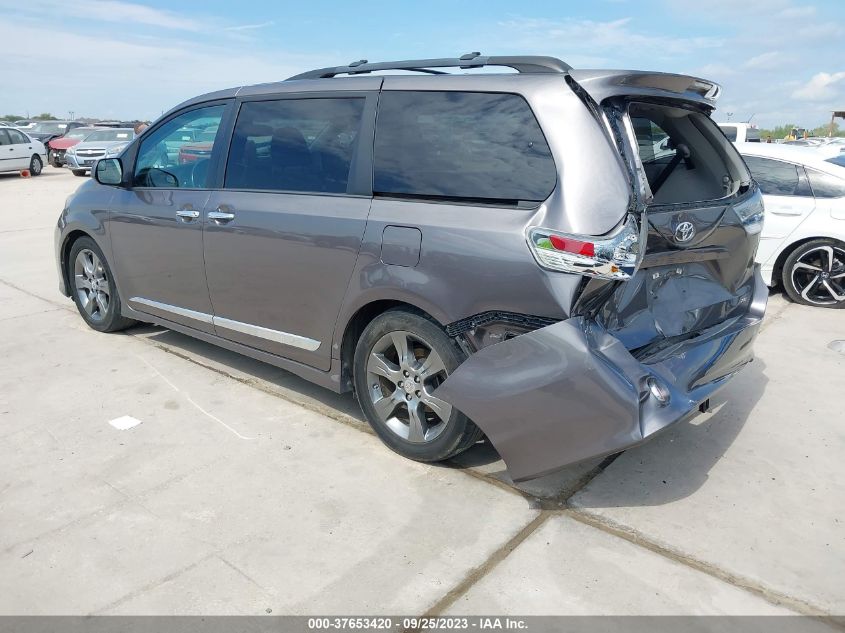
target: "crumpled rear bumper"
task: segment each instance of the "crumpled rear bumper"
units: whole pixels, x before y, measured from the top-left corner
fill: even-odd
[[[637,445],[672,424],[689,417],[737,371],[753,359],[752,347],[765,311],[769,291],[760,276],[759,267],[755,272],[755,285],[748,311],[639,361],[621,343],[596,322],[578,316],[479,350],[465,362],[436,390],[436,395],[468,415],[483,431],[504,460],[514,481],[535,478],[581,460],[612,454]],[[647,385],[651,378],[670,396],[661,404]]]

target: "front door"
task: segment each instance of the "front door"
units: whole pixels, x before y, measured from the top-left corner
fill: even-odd
[[[207,279],[214,311],[214,324],[218,336],[326,370],[330,367],[332,331],[358,254],[371,201],[368,161],[361,158],[371,152],[375,95],[342,93],[319,98],[293,97],[246,101],[241,104],[231,143],[223,188],[212,193],[207,205],[204,244]]]
[[[179,145],[193,143],[198,134],[205,135],[209,149],[213,146],[226,106],[225,102],[185,111],[167,120],[145,135],[138,148],[134,167],[131,188],[117,188],[111,204],[110,229],[115,273],[122,299],[133,309],[212,333],[212,310],[206,282],[203,255],[203,211],[210,194],[207,185],[212,157],[211,153],[196,161],[180,161]]]

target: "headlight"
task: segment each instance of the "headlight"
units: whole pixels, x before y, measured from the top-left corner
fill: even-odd
[[[71,147],[66,150],[66,154],[70,154],[75,155],[76,153],[76,149],[75,147]]]
[[[127,144],[122,144],[120,145],[114,146],[106,150],[105,157],[113,157],[119,154],[125,149]]]

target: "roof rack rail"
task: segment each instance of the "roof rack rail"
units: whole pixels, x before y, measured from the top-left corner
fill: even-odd
[[[456,58],[420,59],[371,63],[363,59],[355,61],[346,66],[329,67],[309,71],[287,78],[291,80],[329,78],[344,74],[349,75],[363,74],[386,70],[402,70],[432,74],[448,74],[436,68],[451,68],[468,69],[489,66],[509,67],[520,73],[565,73],[572,67],[557,58],[545,56],[483,56],[478,52],[471,52]]]

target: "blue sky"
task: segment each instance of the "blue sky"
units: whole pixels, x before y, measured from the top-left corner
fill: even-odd
[[[811,127],[828,122],[831,108],[845,109],[845,0],[593,0],[589,2],[472,2],[344,2],[340,1],[280,2],[206,0],[202,2],[136,2],[112,0],[0,0],[0,47],[4,59],[0,114],[50,111],[55,114],[123,118],[153,118],[186,98],[219,88],[281,79],[309,68],[346,63],[361,58],[372,60],[451,56],[474,50],[489,54],[544,54],[558,56],[574,66],[645,69],[696,74],[724,85],[716,119],[748,120],[767,126],[789,122]]]

